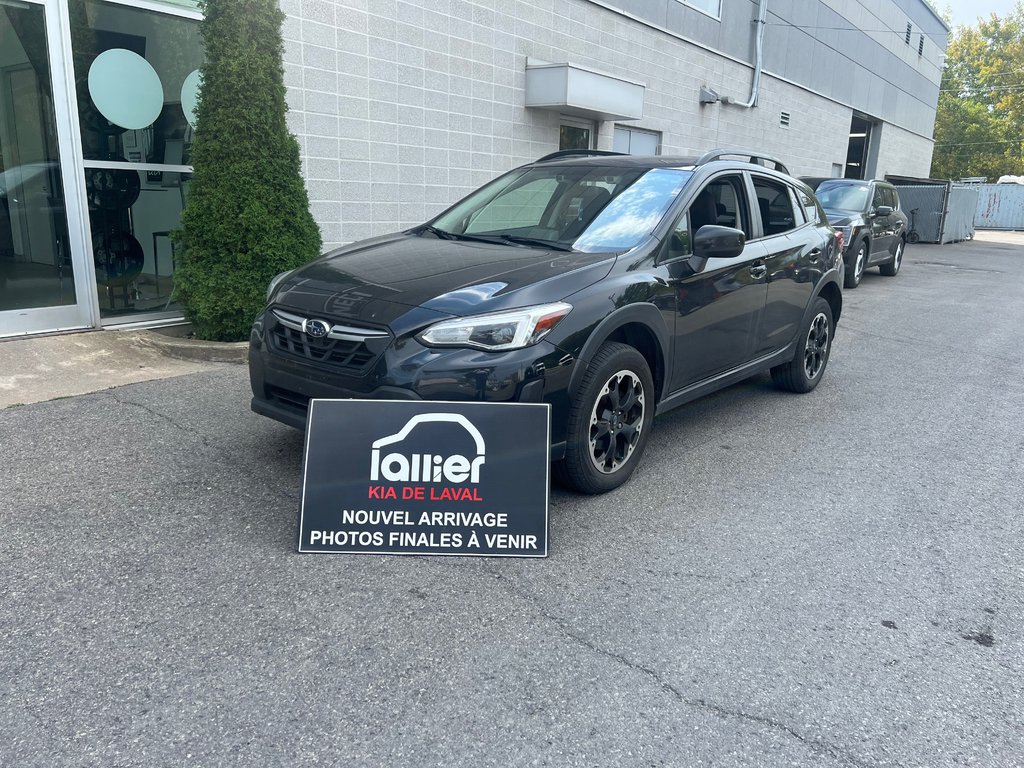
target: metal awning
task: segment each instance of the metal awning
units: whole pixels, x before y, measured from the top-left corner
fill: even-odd
[[[567,63],[533,63],[528,60],[526,72],[526,107],[547,109],[597,120],[635,120],[643,117],[644,97],[644,85]]]

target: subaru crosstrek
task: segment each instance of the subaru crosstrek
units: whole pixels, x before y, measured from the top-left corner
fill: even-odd
[[[274,280],[268,289],[268,304],[253,326],[249,359],[254,411],[302,429],[311,398],[354,398],[544,402],[551,404],[551,456],[557,478],[581,492],[598,493],[617,487],[631,475],[643,452],[656,414],[766,370],[782,389],[808,393],[822,380],[842,304],[842,247],[808,186],[789,175],[777,160],[743,150],[714,150],[699,158],[631,156],[592,151],[559,152],[514,170],[489,183],[423,226],[341,247]]]

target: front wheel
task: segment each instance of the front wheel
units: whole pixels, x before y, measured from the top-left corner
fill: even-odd
[[[639,462],[650,433],[656,403],[652,376],[645,358],[634,348],[623,343],[611,342],[605,344],[592,359],[570,411],[565,458],[556,467],[557,476],[563,483],[580,492],[594,494],[610,491],[625,482],[630,476]]]
[[[904,242],[902,239],[898,241],[895,253],[891,262],[880,265],[879,270],[883,276],[894,276],[898,273],[901,266],[904,247]]]
[[[868,246],[866,240],[862,240],[858,243],[856,252],[854,253],[852,262],[847,269],[845,274],[844,287],[847,289],[855,289],[860,283],[867,265],[868,251]]]
[[[794,357],[789,363],[771,368],[771,375],[775,384],[782,389],[793,392],[805,393],[814,389],[821,379],[829,358],[834,330],[833,316],[829,303],[819,296],[813,305],[809,322],[804,331]]]

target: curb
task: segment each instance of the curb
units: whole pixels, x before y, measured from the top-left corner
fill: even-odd
[[[249,343],[245,341],[241,342],[218,342],[170,336],[153,331],[140,331],[137,337],[140,342],[155,349],[166,356],[192,361],[243,364],[247,364]]]

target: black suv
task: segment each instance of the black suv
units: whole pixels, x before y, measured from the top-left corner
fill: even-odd
[[[822,379],[841,306],[841,260],[836,235],[809,189],[773,159],[739,150],[715,150],[699,158],[634,156],[578,151],[557,152],[499,177],[429,222],[409,230],[348,245],[274,279],[268,291],[268,305],[252,327],[250,358],[253,411],[304,428],[310,398],[357,398],[545,402],[551,405],[552,457],[558,478],[581,492],[598,493],[617,487],[631,475],[649,438],[654,415],[768,369],[782,389],[809,392]]]
[[[878,265],[881,275],[895,276],[899,270],[908,236],[908,218],[901,208],[898,192],[893,185],[885,181],[808,177],[801,177],[814,190],[832,225],[843,233],[845,245],[845,288],[856,288],[861,281],[864,272],[868,267]]]

